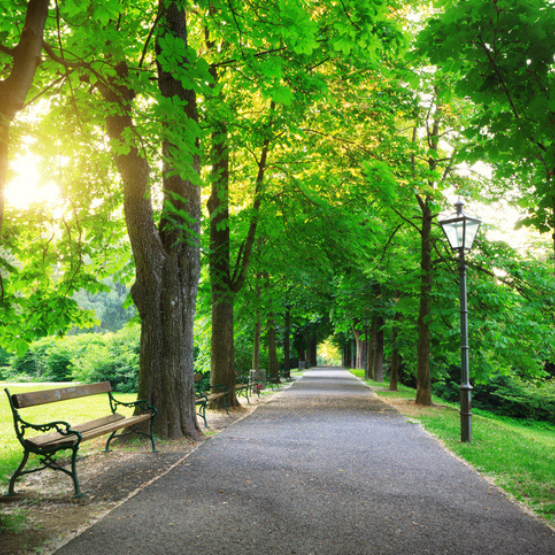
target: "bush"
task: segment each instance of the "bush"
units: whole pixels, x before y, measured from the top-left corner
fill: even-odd
[[[136,392],[138,388],[139,355],[140,347],[140,325],[132,325],[117,332],[100,335],[102,342],[91,341],[83,351],[71,359],[72,378],[85,383],[92,383],[105,380],[110,381],[114,390],[121,392]],[[80,336],[80,338],[86,338],[86,336]]]
[[[136,392],[138,387],[139,352],[140,348],[140,326],[136,324],[125,328],[116,333],[91,333],[58,338],[49,337],[33,342],[24,357],[15,357],[11,367],[4,372],[5,378],[22,380],[60,381],[76,380],[86,383],[92,383],[106,380],[110,381],[114,390],[122,392]]]
[[[555,423],[555,380],[548,380],[537,385],[529,383],[517,378],[513,378],[504,386],[500,387],[491,394],[499,400],[498,412],[504,415],[547,421]]]
[[[19,357],[15,356],[10,370],[8,373],[10,377],[46,380],[47,381],[68,381],[71,377],[71,371],[69,368],[70,361],[73,353],[71,348],[68,344],[69,338],[58,338],[48,337],[33,342],[28,350],[23,357]]]
[[[518,377],[501,375],[493,377],[485,384],[476,384],[472,392],[472,403],[474,407],[494,412],[501,415],[543,421],[555,422],[555,379],[548,380],[541,382],[528,382]],[[459,402],[459,385],[458,381],[459,369],[455,367],[451,367],[446,377],[432,384],[433,393],[444,400],[455,402]]]

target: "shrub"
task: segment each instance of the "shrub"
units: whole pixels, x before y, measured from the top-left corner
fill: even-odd
[[[513,378],[504,386],[500,387],[492,393],[499,400],[498,411],[501,414],[510,416],[555,422],[555,380],[548,380],[544,382],[540,382],[536,385],[517,378]]]
[[[477,408],[488,410],[501,415],[543,421],[555,422],[555,379],[548,380],[541,382],[529,382],[515,376],[498,375],[491,378],[486,384],[475,384],[472,394],[472,404]],[[434,383],[432,387],[434,394],[447,401],[458,402],[459,398],[458,368],[452,367],[445,378]]]
[[[15,357],[11,367],[3,373],[6,378],[21,380],[34,380],[60,381],[77,380],[86,383],[109,380],[115,390],[122,392],[137,392],[139,361],[140,339],[140,326],[136,324],[124,328],[116,333],[89,333],[58,338],[50,337],[33,342],[24,357]]]
[[[110,381],[114,390],[122,392],[136,392],[138,388],[139,355],[140,347],[140,325],[131,325],[115,333],[109,333],[99,336],[103,339],[101,343],[92,342],[77,356],[71,358],[71,369],[73,378],[82,382],[89,383],[106,380]]]

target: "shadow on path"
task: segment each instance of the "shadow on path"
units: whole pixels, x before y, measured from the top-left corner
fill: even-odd
[[[185,462],[143,490],[58,551],[59,555],[134,553],[165,554],[341,554],[524,554],[555,554],[555,535],[546,525],[522,512],[475,472],[443,450],[436,441],[383,402],[347,371],[327,368],[310,370],[303,378],[249,416],[203,444]]]

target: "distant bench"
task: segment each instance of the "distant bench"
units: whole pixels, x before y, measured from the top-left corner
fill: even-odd
[[[92,384],[9,395],[9,390],[5,389],[12,411],[17,437],[24,449],[23,459],[10,481],[8,495],[14,495],[14,485],[18,477],[48,468],[64,472],[74,480],[75,498],[82,497],[76,471],[76,458],[81,442],[104,435],[110,434],[106,442],[105,451],[109,451],[110,442],[115,438],[135,432],[150,438],[153,452],[156,452],[153,430],[153,423],[157,410],[144,400],[129,402],[118,401],[113,397],[110,382],[103,382]],[[111,414],[106,416],[76,425],[60,420],[44,424],[32,424],[22,419],[19,413],[20,409],[58,402],[107,392]],[[71,470],[67,470],[54,459],[54,455],[57,451],[72,449]],[[43,466],[36,469],[23,471],[30,453],[38,455]],[[143,412],[142,414],[126,417],[116,412],[118,406],[131,407],[138,406]],[[142,431],[137,426],[150,420],[150,435]],[[43,432],[40,436],[26,437],[27,433],[32,431]],[[124,427],[130,430],[120,434],[115,433]]]
[[[260,390],[259,383],[252,373],[247,374],[236,375],[235,386],[235,391],[238,396],[242,394],[246,397],[248,403],[250,404],[249,395],[249,391],[252,396],[255,392],[259,399],[260,395],[259,390]]]
[[[223,398],[227,414],[229,415],[227,398],[228,396],[228,389],[223,385],[211,385],[207,383],[208,379],[204,377],[201,373],[195,373],[194,378],[195,394],[196,396],[195,405],[198,409],[197,415],[203,418],[205,427],[208,428],[206,417],[206,409],[208,403]]]

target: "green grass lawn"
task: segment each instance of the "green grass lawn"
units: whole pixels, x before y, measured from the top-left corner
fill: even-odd
[[[471,443],[461,443],[460,438],[460,418],[458,405],[444,402],[434,396],[433,401],[435,406],[425,410],[420,416],[416,417],[425,429],[433,434],[445,444],[447,448],[468,462],[516,499],[523,502],[553,525],[555,525],[555,425],[549,423],[498,416],[490,412],[473,408],[472,430],[473,436]],[[399,392],[379,391],[388,383],[380,383],[364,380],[380,397],[393,398],[415,399],[415,390],[399,385]],[[353,374],[363,378],[364,370],[352,370]]]
[[[79,399],[59,402],[20,410],[20,416],[25,420],[33,424],[43,424],[58,420],[65,420],[73,424],[83,422],[110,414],[110,408],[107,394],[101,394]],[[0,394],[0,493],[7,491],[7,485],[11,476],[21,461],[23,449],[16,437],[13,423],[13,419],[7,396],[3,390]],[[57,387],[53,385],[45,385],[30,384],[26,385],[7,385],[10,394],[32,391],[51,389]],[[136,394],[118,394],[113,395],[119,400],[126,402],[136,400]],[[29,465],[37,458],[31,455]],[[126,409],[129,415],[133,409]],[[31,431],[30,435],[37,435]],[[122,408],[119,412],[124,413]]]

